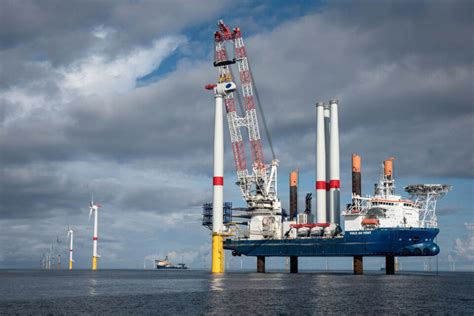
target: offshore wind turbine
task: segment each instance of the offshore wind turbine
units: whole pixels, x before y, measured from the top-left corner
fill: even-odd
[[[41,266],[44,271],[46,268],[46,253],[43,253],[41,261]]]
[[[101,257],[97,254],[98,229],[98,210],[101,205],[95,204],[94,205],[93,198],[92,196],[91,200],[89,209],[90,209],[89,217],[89,221],[93,212],[94,214],[94,223],[93,244],[93,249],[92,266],[92,270],[97,270],[97,258]]]
[[[55,265],[55,259],[54,250],[54,246],[52,242],[51,246],[50,251],[51,264],[50,269],[54,269]]]
[[[67,237],[67,241],[68,239],[70,243],[69,252],[69,270],[72,270],[73,266],[73,242],[74,232],[72,228],[68,225]]]
[[[57,261],[58,259],[57,264],[57,268],[59,271],[61,264],[61,259],[60,246],[61,240],[60,242],[58,235],[57,237]]]
[[[49,270],[51,266],[50,256],[50,252],[48,251],[46,254],[46,269]]]

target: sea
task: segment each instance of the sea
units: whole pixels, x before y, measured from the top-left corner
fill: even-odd
[[[320,315],[411,315],[415,314],[430,315],[474,315],[474,273],[462,272],[441,272],[437,273],[405,272],[394,275],[386,275],[382,272],[367,272],[363,275],[354,275],[349,272],[307,271],[294,274],[283,272],[256,273],[243,271],[214,275],[207,271],[186,270],[182,271],[132,270],[0,270],[0,314],[31,315],[120,315],[124,314],[145,315]]]

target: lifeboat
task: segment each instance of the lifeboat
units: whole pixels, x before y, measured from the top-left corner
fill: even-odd
[[[379,224],[379,220],[376,218],[364,218],[362,221],[362,225],[367,226],[378,226]]]

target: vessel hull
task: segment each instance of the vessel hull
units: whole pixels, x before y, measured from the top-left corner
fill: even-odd
[[[156,269],[159,270],[185,270],[189,268],[187,267],[171,266],[167,267],[163,267],[157,266]]]
[[[280,257],[293,256],[311,257],[326,256],[385,256],[389,255],[398,256],[434,256],[438,254],[440,250],[439,246],[433,241],[439,232],[438,228],[380,228],[374,230],[352,231],[345,232],[344,235],[332,238],[325,238],[319,237],[275,240],[270,239],[260,240],[238,239],[228,239],[224,241],[224,249],[231,250],[233,255]]]

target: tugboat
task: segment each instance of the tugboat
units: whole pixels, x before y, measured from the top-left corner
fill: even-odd
[[[185,270],[189,268],[184,264],[186,263],[178,263],[177,265],[173,265],[169,260],[167,255],[164,260],[156,259],[155,262],[156,269],[161,270]]]

